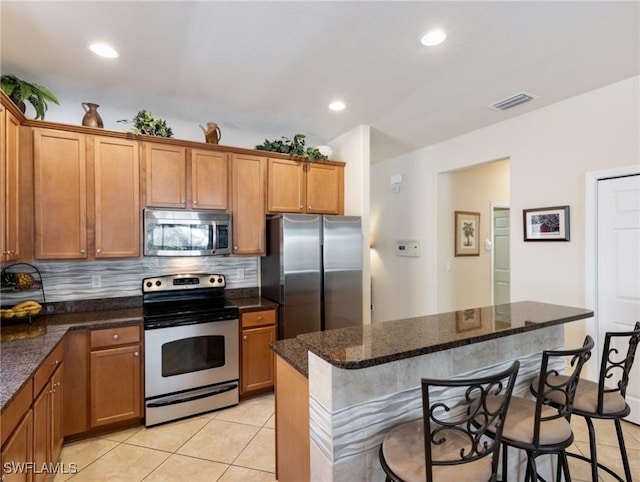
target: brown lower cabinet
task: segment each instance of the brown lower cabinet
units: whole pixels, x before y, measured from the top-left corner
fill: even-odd
[[[62,417],[63,381],[63,362],[64,346],[61,342],[52,352],[2,413],[2,480],[33,482],[53,479],[53,473],[63,445]]]
[[[93,330],[89,333],[91,350],[90,357],[90,428],[141,418],[142,413],[141,342],[141,327],[136,325]]]
[[[31,482],[31,472],[26,470],[18,470],[19,464],[33,461],[33,423],[32,410],[29,409],[11,435],[3,446],[1,455],[2,471],[2,482]]]
[[[241,387],[240,393],[242,397],[270,390],[274,387],[274,355],[268,344],[276,340],[276,311],[273,309],[260,311],[242,312],[241,317],[242,334],[241,339],[242,362]]]
[[[33,402],[33,423],[34,427],[33,444],[33,460],[35,467],[33,481],[38,482],[47,480],[52,469],[60,454],[63,445],[62,422],[62,400],[63,388],[62,384],[63,364],[59,364],[49,381]]]

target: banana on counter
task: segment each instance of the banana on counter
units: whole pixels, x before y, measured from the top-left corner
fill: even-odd
[[[3,318],[7,319],[14,318],[22,318],[28,315],[34,316],[40,313],[42,306],[37,302],[33,300],[29,300],[18,303],[10,309],[4,309],[0,310],[0,314]]]

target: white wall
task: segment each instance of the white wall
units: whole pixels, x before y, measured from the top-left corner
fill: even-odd
[[[439,173],[510,157],[511,227],[511,301],[527,299],[585,307],[585,177],[588,172],[639,164],[640,157],[640,76],[611,85],[373,166],[371,170],[371,224],[376,248],[372,258],[374,322],[438,312],[442,305],[438,290],[438,232],[437,179]],[[571,211],[571,241],[550,243],[523,242],[522,237],[522,209],[569,204]],[[414,259],[398,259],[393,252],[393,240],[405,237],[416,237],[422,239],[422,257]],[[405,178],[400,194],[390,194],[388,177],[401,172]],[[584,334],[584,324],[572,324],[568,326],[567,343],[571,343]]]
[[[361,125],[328,142],[333,151],[332,159],[340,160],[346,162],[345,171],[345,204],[344,215],[362,216],[363,244],[363,323],[370,323],[370,307],[371,303],[369,241],[368,234],[370,230],[370,190],[368,180],[370,176],[370,126]]]

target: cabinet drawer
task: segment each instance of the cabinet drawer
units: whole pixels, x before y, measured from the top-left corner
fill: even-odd
[[[265,311],[259,311],[242,313],[241,317],[242,321],[242,328],[244,328],[256,326],[271,325],[275,324],[276,320],[276,310],[267,310]]]
[[[137,325],[131,325],[127,326],[115,327],[96,330],[92,330],[90,334],[91,349],[111,346],[124,345],[132,343],[136,343],[140,341],[140,327]]]
[[[64,355],[64,343],[60,342],[47,358],[40,368],[36,372],[34,376],[34,397],[40,392],[51,376],[56,368],[62,363]]]

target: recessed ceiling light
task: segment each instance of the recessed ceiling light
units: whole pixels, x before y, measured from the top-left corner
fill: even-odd
[[[435,29],[437,30],[432,30],[423,35],[421,39],[421,43],[425,46],[429,46],[429,47],[438,45],[442,43],[446,38],[446,33],[439,29]]]
[[[340,101],[335,101],[328,105],[331,110],[338,111],[340,111],[344,109],[345,109],[346,106],[344,102]]]
[[[96,54],[103,57],[112,58],[116,58],[120,56],[115,49],[111,46],[105,43],[101,42],[95,42],[89,45],[89,49]]]

